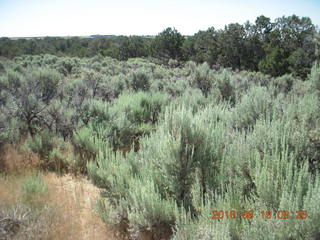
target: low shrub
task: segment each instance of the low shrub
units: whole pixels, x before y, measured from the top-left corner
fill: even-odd
[[[199,88],[202,92],[205,97],[207,97],[212,87],[215,83],[215,77],[212,70],[211,70],[209,66],[206,62],[196,67],[196,69],[194,69],[193,73],[191,76],[191,80],[190,84],[191,86]]]
[[[48,188],[47,184],[44,179],[43,175],[39,172],[36,172],[27,177],[25,181],[21,187],[21,190],[23,195],[23,199],[28,202],[34,200],[40,196],[47,193],[48,192]]]
[[[270,94],[267,89],[268,88],[262,87],[254,87],[249,90],[248,95],[244,95],[239,103],[237,103],[233,111],[234,116],[233,117],[233,126],[240,129],[247,129],[253,126],[258,119],[265,119],[268,115],[272,114],[272,98]]]
[[[150,78],[149,74],[145,71],[141,70],[136,70],[138,71],[132,72],[132,73],[130,81],[130,84],[133,90],[136,91],[145,91],[149,90],[150,86]]]

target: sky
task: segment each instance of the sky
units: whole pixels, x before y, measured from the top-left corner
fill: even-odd
[[[278,17],[295,15],[310,17],[314,24],[320,26],[320,0],[214,0],[99,0],[0,0],[0,37],[28,37],[51,36],[86,36],[95,34],[130,35],[156,35],[167,27],[175,27],[182,35],[192,35],[200,30],[205,30],[211,27],[219,29],[230,23],[238,22],[242,24],[248,20],[253,23],[257,16],[264,15],[273,20]]]

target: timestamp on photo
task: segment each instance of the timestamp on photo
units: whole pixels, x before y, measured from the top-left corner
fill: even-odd
[[[213,220],[232,219],[248,219],[248,220],[259,217],[265,219],[281,219],[285,220],[288,219],[292,219],[303,220],[309,218],[309,216],[306,210],[299,210],[295,211],[283,210],[274,211],[268,210],[255,211],[251,210],[245,210],[241,211],[233,210],[215,210],[211,211],[211,217],[209,217]]]

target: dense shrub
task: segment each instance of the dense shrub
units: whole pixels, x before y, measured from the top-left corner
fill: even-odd
[[[69,146],[68,144],[64,143],[63,139],[51,132],[46,130],[38,133],[34,137],[29,136],[25,142],[25,148],[29,151],[38,154],[41,159],[40,165],[39,167],[46,170],[52,170],[60,172],[66,168],[66,155],[64,154]]]
[[[129,121],[135,124],[149,123],[154,124],[157,122],[159,114],[161,110],[168,102],[169,98],[167,94],[163,94],[159,92],[153,93],[149,93],[139,92],[132,94],[122,94],[114,103],[110,110],[113,114],[117,114],[124,113]]]
[[[23,143],[26,148],[40,157],[41,167],[58,171],[62,169],[89,175],[93,182],[102,189],[101,198],[97,205],[98,212],[105,221],[127,227],[128,238],[142,238],[147,234],[164,239],[317,239],[319,235],[319,210],[320,130],[319,68],[315,65],[305,82],[293,75],[285,75],[274,78],[258,72],[233,71],[217,67],[214,71],[206,63],[198,65],[192,61],[183,65],[171,61],[170,67],[152,63],[148,60],[134,59],[122,62],[101,55],[90,58],[65,58],[47,55],[17,57],[12,61],[0,60],[4,70],[0,74],[0,146],[9,143]],[[240,211],[252,209],[257,213],[268,210],[275,214],[279,210],[287,209],[294,212],[303,209],[307,210],[310,217],[304,221],[255,218],[247,221],[239,219],[210,220],[210,213],[214,210],[233,210]],[[39,181],[35,177],[31,182]]]
[[[235,94],[234,87],[235,86],[231,85],[231,74],[227,70],[223,70],[223,71],[216,75],[216,85],[220,92],[223,99],[233,104],[235,101]]]
[[[0,128],[1,132],[0,133],[0,148],[6,143],[17,143],[20,141],[21,135],[19,128],[20,123],[15,119],[8,120],[8,119],[1,118],[4,116],[0,116]]]
[[[111,77],[107,80],[102,82],[100,88],[100,94],[99,96],[106,101],[111,101],[115,99],[125,90],[126,84],[126,77],[127,76],[121,74]]]
[[[320,87],[320,67],[316,65],[314,65],[311,70],[310,79],[310,80],[312,84],[312,88],[318,92],[318,96],[319,95]]]
[[[291,91],[293,84],[295,80],[293,76],[291,75],[283,75],[283,76],[273,79],[273,83],[278,92],[289,93],[287,92]]]
[[[144,91],[149,90],[150,86],[150,77],[147,72],[146,72],[142,70],[137,70],[139,71],[132,72],[132,74],[130,84],[133,90],[137,91],[142,90]]]
[[[30,69],[26,69],[23,74],[15,72],[8,72],[5,81],[5,88],[9,95],[9,101],[6,106],[11,116],[17,117],[21,121],[26,124],[30,134],[35,134],[35,126],[36,123],[45,124],[42,120],[42,115],[50,103],[57,93],[58,85],[61,80],[60,74],[54,70],[46,68],[40,68],[38,69],[32,68]]]
[[[242,97],[240,102],[238,102],[234,109],[234,115],[233,124],[238,128],[242,128],[246,129],[255,124],[256,120],[263,118],[266,118],[268,114],[272,114],[271,110],[272,104],[272,98],[268,90],[264,87],[254,87],[249,90],[247,94]]]
[[[81,172],[86,172],[86,163],[91,160],[95,160],[96,157],[100,150],[100,149],[104,149],[106,145],[106,142],[101,138],[105,135],[105,131],[100,128],[96,129],[95,130],[95,125],[91,124],[89,126],[78,129],[75,133],[73,137],[72,142],[76,152],[79,157],[74,159],[75,161],[74,166],[75,170],[77,170]]]
[[[214,75],[212,71],[207,63],[203,63],[202,65],[197,66],[197,67],[193,73],[193,75],[191,81],[191,86],[193,86],[199,88],[206,97],[207,97],[211,89],[214,84]]]

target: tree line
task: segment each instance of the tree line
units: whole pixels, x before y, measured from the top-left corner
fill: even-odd
[[[163,63],[178,63],[191,60],[200,63],[207,62],[210,66],[219,67],[227,67],[240,70],[259,71],[276,77],[288,73],[301,78],[306,78],[314,62],[319,60],[319,47],[320,43],[319,32],[309,17],[301,17],[294,15],[288,17],[284,16],[276,19],[272,22],[268,17],[262,15],[256,18],[254,23],[247,22],[243,24],[232,23],[221,29],[210,28],[205,31],[200,31],[192,36],[184,36],[174,28],[169,27],[154,37],[136,36],[117,36],[93,38],[86,38],[74,37],[70,38],[52,37],[13,40],[9,38],[0,38],[0,56],[11,58],[25,54],[34,55],[47,53],[59,56],[84,57],[91,57],[96,55],[109,56],[121,60],[140,57],[152,57]]]

